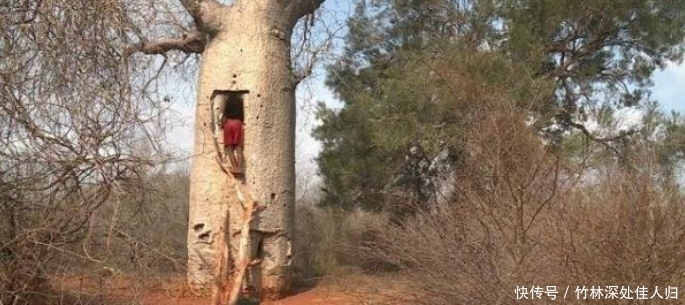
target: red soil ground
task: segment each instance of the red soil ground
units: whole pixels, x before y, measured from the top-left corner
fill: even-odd
[[[287,298],[279,301],[271,302],[262,302],[263,305],[336,305],[359,304],[354,298],[343,294],[335,294],[330,292],[320,291],[314,289]],[[152,294],[144,298],[143,304],[147,305],[158,304],[198,305],[209,305],[210,301],[209,298],[192,297],[178,297]]]
[[[155,305],[159,304],[198,305],[210,305],[210,298],[191,295],[185,287],[183,279],[177,278],[160,280],[156,279],[147,280],[135,279],[113,278],[101,279],[84,276],[53,278],[50,284],[60,297],[62,304],[104,304],[108,305],[129,304]],[[263,305],[335,305],[380,304],[372,301],[367,295],[379,295],[373,292],[365,293],[359,293],[360,289],[368,289],[372,283],[379,283],[379,279],[364,276],[354,275],[344,279],[329,280],[319,283],[314,287],[303,290],[279,301],[259,303]]]
[[[356,298],[343,292],[335,292],[325,288],[317,287],[294,295],[278,301],[270,302],[262,302],[261,305],[337,305],[360,304]],[[144,305],[163,304],[194,305],[210,305],[210,299],[190,296],[172,296],[162,293],[153,293],[146,296],[143,303]]]

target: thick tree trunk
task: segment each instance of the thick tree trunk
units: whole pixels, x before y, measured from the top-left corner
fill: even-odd
[[[252,257],[262,259],[251,270],[247,280],[264,298],[277,299],[289,290],[291,275],[291,237],[294,214],[294,182],[295,90],[291,70],[289,41],[295,20],[282,12],[285,1],[272,1],[265,4],[258,1],[241,1],[228,11],[218,32],[208,42],[203,54],[198,83],[194,152],[192,160],[188,246],[188,279],[192,290],[203,292],[212,288],[219,265],[228,263],[218,258],[221,242],[217,241],[226,222],[228,226],[227,235],[231,256],[235,256],[237,250],[243,211],[225,174],[216,163],[217,154],[212,136],[212,106],[210,98],[214,90],[250,91],[244,97],[245,119],[245,184],[256,204],[267,206],[253,221],[251,233]],[[231,218],[226,221],[227,211]]]

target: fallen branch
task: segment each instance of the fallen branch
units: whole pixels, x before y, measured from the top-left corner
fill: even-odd
[[[210,104],[212,119],[212,129],[214,145],[217,152],[217,164],[233,185],[235,194],[243,209],[242,224],[240,232],[238,252],[234,258],[234,262],[236,263],[233,278],[229,279],[225,266],[229,256],[228,245],[226,242],[226,229],[229,227],[227,222],[219,233],[220,250],[219,255],[219,276],[216,282],[216,286],[212,296],[211,305],[235,305],[240,297],[242,285],[248,268],[259,262],[251,260],[249,248],[250,242],[251,221],[255,215],[265,208],[265,206],[258,206],[249,194],[249,191],[242,181],[234,176],[227,167],[221,152],[217,134],[217,125],[214,121],[214,100],[212,99]],[[228,283],[233,284],[228,290]],[[230,214],[225,218],[229,219]]]
[[[235,305],[241,293],[241,288],[248,268],[253,265],[259,263],[259,260],[251,260],[249,249],[250,241],[251,222],[255,215],[264,209],[266,206],[258,206],[254,200],[250,197],[245,185],[241,181],[231,174],[225,163],[219,159],[218,164],[222,170],[232,181],[236,196],[240,202],[243,210],[242,224],[240,232],[238,251],[234,260],[236,263],[233,279],[229,281],[228,276],[222,276],[217,283],[217,288],[212,298],[212,304],[217,305],[226,304],[231,305]],[[228,245],[222,245],[220,255],[221,262],[228,258]],[[219,240],[225,242],[225,230],[221,231]],[[228,282],[232,284],[231,288],[227,290]]]
[[[234,183],[236,194],[241,203],[243,210],[242,226],[240,232],[239,246],[236,261],[239,261],[236,265],[236,270],[232,284],[233,285],[231,289],[226,291],[221,300],[228,300],[228,305],[235,305],[241,292],[241,288],[248,268],[254,263],[250,257],[250,251],[249,247],[250,243],[250,238],[251,222],[255,214],[262,210],[264,206],[257,206],[254,200],[243,196],[244,190],[241,190],[242,183],[237,183],[236,178],[234,178]]]

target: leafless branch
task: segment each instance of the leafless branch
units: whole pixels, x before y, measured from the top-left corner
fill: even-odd
[[[295,85],[299,84],[302,81],[311,75],[315,65],[316,65],[319,54],[328,50],[328,44],[326,44],[322,47],[311,51],[309,57],[304,64],[304,65],[296,69],[293,74],[293,81]]]
[[[217,13],[223,10],[226,6],[214,0],[179,0],[188,13],[192,16],[194,22],[197,28],[206,32],[210,32],[216,29],[218,22]]]
[[[163,39],[152,42],[141,42],[127,49],[124,53],[124,57],[128,57],[134,53],[139,52],[145,54],[164,54],[170,51],[174,51],[174,50],[183,52],[187,54],[198,53],[202,53],[204,50],[206,42],[206,35],[199,31],[193,31],[183,35],[179,38],[173,38]]]
[[[8,253],[8,260],[0,262],[0,272],[10,277],[0,276],[0,303],[33,291],[18,289],[30,284],[33,279],[45,276],[57,253],[94,263],[102,262],[97,249],[92,254],[84,243],[95,242],[91,232],[95,227],[95,212],[108,206],[114,195],[121,196],[133,185],[141,185],[141,179],[156,162],[161,161],[163,153],[155,141],[164,135],[163,112],[154,89],[146,84],[160,75],[143,73],[148,66],[154,66],[154,60],[136,60],[137,69],[129,69],[122,64],[121,51],[142,33],[149,34],[144,21],[131,17],[137,3],[122,1],[55,0],[51,1],[33,0],[29,1],[0,1],[1,55],[3,63],[0,69],[0,199],[0,253]],[[136,52],[155,52],[162,48],[171,48],[168,41],[156,47],[141,44]],[[199,40],[194,36],[187,39],[188,50],[196,50]],[[143,3],[143,9],[155,8],[149,3]]]
[[[296,37],[298,45],[293,51],[293,83],[297,85],[312,74],[316,65],[331,49],[331,42],[336,32],[323,25],[323,29],[314,30],[315,24],[315,20],[314,13],[310,13],[300,20],[301,34]],[[311,35],[315,31],[320,35]],[[321,23],[316,25],[322,25]]]

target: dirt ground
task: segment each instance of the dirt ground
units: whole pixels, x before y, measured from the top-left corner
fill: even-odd
[[[343,291],[335,291],[326,287],[313,287],[315,288],[300,292],[281,300],[273,302],[261,302],[260,305],[337,305],[360,304],[359,300],[355,296],[347,294]],[[178,295],[170,295],[163,293],[153,293],[144,298],[143,304],[147,305],[160,304],[195,305],[210,305],[210,299],[198,297]]]
[[[148,305],[167,304],[190,305],[210,305],[210,298],[194,296],[189,293],[184,283],[184,279],[178,277],[172,278],[143,280],[132,278],[101,278],[82,276],[51,278],[51,285],[60,297],[56,304],[95,304],[104,305],[133,304]],[[380,283],[386,283],[386,279],[382,279],[360,275],[352,275],[333,279],[323,279],[311,287],[303,288],[289,297],[273,302],[261,302],[260,305],[328,305],[387,304],[387,302],[381,302],[379,296],[382,295],[376,287]],[[386,288],[388,295],[392,294],[389,287]]]
[[[289,297],[279,301],[271,302],[265,302],[259,303],[265,305],[335,305],[360,304],[354,297],[345,295],[344,293],[339,292],[323,291],[315,288]],[[204,298],[188,296],[170,296],[161,294],[153,295],[155,294],[144,297],[143,304],[149,305],[158,304],[198,305],[209,305],[210,301],[209,298]]]

